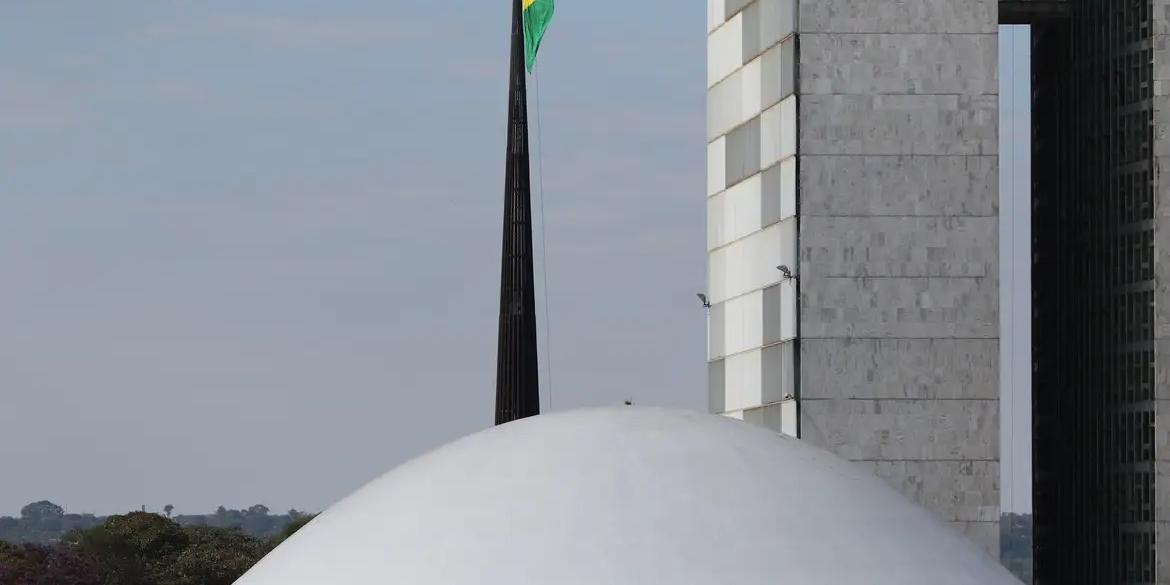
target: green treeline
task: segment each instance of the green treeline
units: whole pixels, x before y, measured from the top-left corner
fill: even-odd
[[[263,506],[255,506],[244,511],[220,509],[212,515],[167,517],[159,514],[137,512],[100,518],[90,515],[69,515],[50,502],[37,502],[22,509],[21,518],[0,518],[0,585],[230,585],[262,557],[310,520],[313,516],[293,511],[285,515],[271,516]]]
[[[43,500],[24,507],[19,518],[0,517],[0,585],[230,585],[260,558],[314,517],[294,510],[282,515],[271,515],[266,507],[258,505],[244,510],[230,510],[220,507],[213,515],[170,515],[174,508],[167,506],[163,515],[143,512],[104,517],[87,514],[66,514],[61,507]],[[1032,583],[1032,515],[1006,514],[1001,517],[1001,561],[1025,583]]]
[[[12,543],[54,544],[70,531],[88,529],[102,524],[106,518],[89,514],[67,514],[62,507],[49,501],[38,501],[22,507],[19,517],[0,516],[0,540]],[[270,538],[278,534],[287,526],[306,514],[293,509],[284,514],[271,514],[267,506],[255,505],[243,510],[227,509],[221,505],[213,514],[193,515],[172,515],[174,508],[168,505],[164,509],[165,516],[182,526],[204,526],[235,529],[247,535],[262,538]]]

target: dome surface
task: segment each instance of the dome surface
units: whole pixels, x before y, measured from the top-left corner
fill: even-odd
[[[605,408],[563,412],[526,419],[473,434],[395,468],[325,511],[236,581],[240,585],[554,585],[761,584],[828,585],[1018,585],[1018,581],[978,547],[878,479],[831,455],[801,442],[721,416],[659,409]]]

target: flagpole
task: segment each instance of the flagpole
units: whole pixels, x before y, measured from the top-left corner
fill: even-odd
[[[499,325],[498,336],[496,394],[496,425],[539,414],[539,390],[530,188],[524,33],[522,0],[513,0],[513,13],[509,83],[507,152],[506,159]]]

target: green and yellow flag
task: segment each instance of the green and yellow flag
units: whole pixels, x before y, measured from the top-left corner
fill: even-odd
[[[554,0],[523,0],[523,22],[525,45],[526,68],[528,72],[532,71],[542,39],[554,13]]]

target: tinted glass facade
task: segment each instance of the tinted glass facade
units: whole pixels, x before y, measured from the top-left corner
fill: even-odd
[[[1033,217],[1035,572],[1038,584],[1113,583],[1164,583],[1169,576],[1157,574],[1157,496],[1155,308],[1158,291],[1156,265],[1155,50],[1157,19],[1151,0],[1075,0],[1061,18],[1041,20],[1033,25],[1034,130]]]

